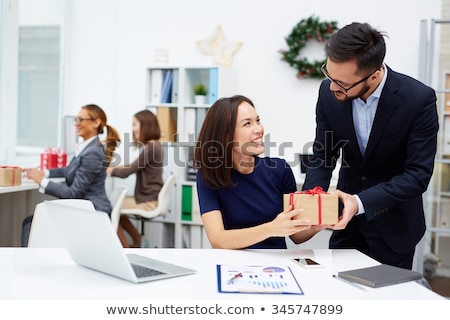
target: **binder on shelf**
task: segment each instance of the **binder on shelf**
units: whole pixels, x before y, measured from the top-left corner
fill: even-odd
[[[161,94],[163,82],[163,70],[161,69],[153,69],[150,74],[150,78],[151,89],[150,87],[151,96],[150,98],[151,104],[157,104],[161,103]]]
[[[182,188],[182,199],[181,210],[182,208],[181,216],[181,220],[184,221],[192,221],[192,197],[193,193],[192,190],[192,186],[188,185],[183,185]]]
[[[437,216],[437,222],[436,226],[442,228],[448,228],[450,225],[450,199],[446,197],[442,197],[439,202],[439,208],[440,210],[438,215]],[[448,190],[449,186],[449,183],[447,179],[447,183],[444,184],[443,189],[444,190]]]
[[[202,247],[202,234],[203,230],[202,226],[198,225],[191,225],[189,226],[190,236],[190,242],[191,240],[190,247],[192,248],[201,249]]]
[[[188,150],[188,162],[186,166],[186,180],[192,181],[196,181],[196,177],[198,169],[194,167],[194,147],[189,147]]]
[[[442,153],[443,155],[448,157],[450,154],[450,115],[445,115],[444,117],[444,121],[443,140],[443,149]]]
[[[198,199],[197,190],[195,185],[183,185],[182,188],[182,206],[181,204],[182,210],[181,217],[182,221],[190,221],[198,223],[202,223],[201,218]]]
[[[175,214],[176,202],[176,197],[172,196],[170,200],[169,206],[167,211],[166,214],[160,217],[162,221],[169,221],[171,222],[175,220],[176,218]]]
[[[177,128],[176,123],[176,109],[168,107],[158,107],[156,115],[159,123],[160,127],[161,134],[160,141],[175,141],[176,139]]]
[[[178,69],[173,69],[172,76],[172,83],[171,98],[171,102],[174,103],[178,103],[179,99],[179,95],[178,78],[179,74],[178,73]]]
[[[162,87],[161,96],[161,103],[171,103],[171,94],[173,78],[173,71],[172,69],[168,69],[164,71],[164,79]]]
[[[197,108],[196,110],[196,114],[195,131],[196,137],[198,138],[199,133],[201,129],[202,125],[206,115],[207,109],[208,108]]]
[[[209,104],[213,104],[218,98],[218,69],[217,67],[215,68],[210,68],[209,72],[209,76],[208,95],[208,102]]]
[[[183,142],[195,142],[196,138],[196,109],[194,108],[187,108],[185,109],[184,118],[184,129]]]
[[[195,184],[192,188],[192,221],[200,224],[202,223],[199,205],[198,195],[197,192],[197,188]]]

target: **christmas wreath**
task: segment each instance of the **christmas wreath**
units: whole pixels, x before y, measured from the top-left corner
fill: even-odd
[[[322,79],[323,75],[320,68],[325,61],[324,60],[311,62],[305,57],[300,57],[300,52],[305,46],[308,41],[314,39],[322,43],[329,39],[334,31],[338,30],[336,21],[324,22],[319,21],[319,18],[312,16],[306,19],[302,19],[299,23],[295,25],[291,33],[285,38],[286,42],[289,47],[289,50],[279,50],[282,55],[281,60],[286,62],[297,70],[297,78],[309,78]]]

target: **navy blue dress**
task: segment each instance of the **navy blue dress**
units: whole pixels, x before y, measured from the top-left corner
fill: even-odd
[[[264,157],[264,158],[255,157],[255,167],[253,172],[249,174],[242,174],[235,170],[232,170],[232,180],[236,183],[236,187],[231,187],[215,190],[210,189],[205,186],[201,178],[201,171],[197,175],[197,189],[201,214],[214,210],[220,210],[222,214],[224,226],[226,230],[250,227],[271,221],[283,210],[283,194],[296,191],[296,182],[291,168],[284,159]],[[282,249],[286,248],[285,237],[272,237],[250,247],[252,249]]]

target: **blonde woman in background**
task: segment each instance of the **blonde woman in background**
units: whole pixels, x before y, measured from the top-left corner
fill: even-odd
[[[115,148],[120,139],[119,135],[116,129],[107,124],[107,117],[104,111],[98,106],[94,104],[82,106],[75,120],[75,126],[77,131],[77,135],[84,140],[78,144],[75,156],[66,167],[46,170],[41,170],[34,168],[25,169],[26,176],[40,185],[39,192],[47,194],[58,198],[85,199],[90,200],[93,204],[95,209],[110,214],[112,210],[112,206],[106,194],[105,186],[106,174],[106,169],[112,159]],[[22,246],[27,246],[30,229],[32,220],[32,216],[25,218],[23,223],[22,234]],[[66,184],[61,184],[50,181],[48,178],[55,178],[64,176]],[[104,132],[105,127],[107,135],[105,142],[100,140],[99,135]]]

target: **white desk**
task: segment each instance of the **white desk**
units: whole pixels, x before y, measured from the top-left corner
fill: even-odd
[[[24,178],[21,185],[13,186],[1,186],[0,189],[0,194],[14,193],[17,192],[32,190],[37,190],[39,187],[39,185],[33,181]],[[65,182],[65,178],[51,178],[50,180],[57,183],[63,183]]]
[[[0,248],[0,299],[114,299],[177,300],[228,300],[232,299],[275,300],[354,299],[383,300],[428,300],[445,299],[415,282],[411,282],[375,289],[367,287],[365,292],[331,276],[339,271],[379,264],[376,261],[354,250],[330,250],[326,249],[308,250],[231,250],[209,249],[124,249],[128,253],[133,252],[198,270],[196,274],[140,284],[135,284],[76,265],[64,249]],[[305,295],[261,294],[241,294],[219,293],[217,289],[216,264],[292,266],[291,267]],[[325,267],[318,269],[304,269],[291,262],[290,257],[311,256]]]
[[[4,186],[0,187],[0,194],[11,193],[24,191],[38,189],[38,184],[32,181],[26,180],[21,185],[15,186]]]

